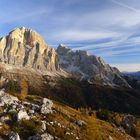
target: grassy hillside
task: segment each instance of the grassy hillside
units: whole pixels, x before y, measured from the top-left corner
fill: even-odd
[[[35,89],[31,86],[32,85],[28,86],[28,94],[33,95],[38,95],[42,97],[48,97],[53,100],[58,101],[65,104],[75,108],[81,108],[79,107],[87,108],[91,107],[92,109],[97,110],[101,108],[103,109],[107,109],[115,112],[126,113],[130,113],[136,115],[140,115],[140,92],[130,88],[113,87],[97,85],[95,84],[89,84],[88,82],[84,81],[79,81],[73,78],[68,78],[60,77],[60,78],[54,81],[53,80],[53,85],[46,83],[45,82],[43,86],[42,84],[40,90]],[[4,88],[5,88],[7,92],[19,93],[20,89],[20,86],[18,82],[10,81],[9,82],[5,84]]]

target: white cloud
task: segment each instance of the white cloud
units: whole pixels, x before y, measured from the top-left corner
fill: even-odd
[[[140,42],[140,37],[127,38],[122,36],[119,36],[121,37],[114,40],[108,42],[102,43],[95,44],[97,43],[95,43],[88,45],[78,47],[74,47],[73,50],[88,50],[93,53],[98,53],[95,55],[99,55],[104,57],[117,56],[134,56],[137,52],[137,56],[139,52],[140,54],[140,46],[139,48]]]
[[[136,63],[134,64],[113,64],[110,66],[116,67],[122,72],[133,72],[140,71],[140,64]]]
[[[107,31],[103,32],[104,31],[100,32],[102,31],[89,31],[75,30],[71,29],[73,30],[66,30],[61,32],[54,35],[53,34],[53,39],[57,39],[60,40],[62,39],[64,41],[69,41],[69,40],[73,41],[77,41],[92,40],[101,39],[110,37],[113,38],[111,37],[115,38],[119,36],[119,34],[115,32],[108,31],[107,33]]]
[[[88,45],[85,46],[72,48],[74,49],[72,50],[93,50],[91,49],[95,50],[93,49],[99,49],[103,50],[107,49],[116,48],[117,47],[118,49],[118,46],[116,46],[122,42],[122,40],[114,40],[112,41],[107,42],[103,43],[101,43],[95,44],[97,43]]]

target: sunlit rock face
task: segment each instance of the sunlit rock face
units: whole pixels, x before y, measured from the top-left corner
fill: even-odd
[[[64,69],[66,71],[75,75],[81,79],[88,80],[93,83],[106,85],[117,86],[124,86],[129,87],[128,83],[122,78],[121,74],[117,68],[114,68],[104,62],[102,58],[97,56],[88,54],[88,52],[79,50],[80,51],[73,51],[62,44],[60,44],[57,49],[57,51],[59,58],[59,63],[60,67]]]
[[[43,71],[57,71],[59,68],[57,59],[57,55],[54,48],[49,48],[45,42],[39,34],[33,30],[22,27],[23,28],[17,28],[9,33],[7,36],[0,39],[0,61],[3,63],[19,66],[29,67]]]

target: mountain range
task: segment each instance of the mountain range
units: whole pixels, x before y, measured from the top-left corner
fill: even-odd
[[[117,68],[114,68],[105,63],[102,58],[98,57],[94,55],[90,55],[85,51],[75,51],[75,52],[63,45],[59,45],[57,49],[51,48],[49,47],[38,33],[30,29],[27,29],[23,27],[19,28],[17,28],[12,31],[5,37],[0,38],[0,60],[2,64],[10,65],[13,67],[23,67],[29,69],[33,69],[38,71],[44,75],[45,74],[58,75],[66,75],[64,76],[72,75],[82,80],[87,80],[92,83],[96,83],[104,85],[129,87],[129,86],[125,79],[123,79],[122,75]]]

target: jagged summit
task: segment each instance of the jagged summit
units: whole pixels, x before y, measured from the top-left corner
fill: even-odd
[[[16,28],[9,33],[9,35],[12,39],[16,39],[20,41],[22,43],[26,43],[30,45],[35,45],[36,43],[40,43],[41,48],[44,47],[42,48],[47,47],[48,47],[47,45],[40,35],[35,31],[29,28],[21,27],[20,28]]]
[[[58,48],[59,47],[64,48],[69,48],[64,44],[59,44]]]
[[[15,31],[18,30],[27,30],[34,31],[30,28],[26,28],[28,27],[20,26],[22,27],[17,27],[13,29],[10,33]]]
[[[30,28],[22,27],[16,27],[18,28],[14,28],[11,32],[10,30],[9,34],[16,34],[14,35],[19,34],[26,32],[33,32],[39,35],[36,31]],[[40,35],[40,37],[41,37],[41,36]]]
[[[30,29],[23,27],[20,28],[17,28],[12,31],[5,37],[1,38],[0,43],[0,61],[4,63],[13,65],[20,66],[28,67],[36,69],[43,71],[56,71],[60,68],[59,67],[57,63],[57,55],[54,48],[49,48],[48,46],[42,38],[38,33]]]
[[[57,51],[58,53],[64,55],[62,54],[66,54],[70,51],[73,51],[65,45],[64,44],[60,44],[57,49]]]

